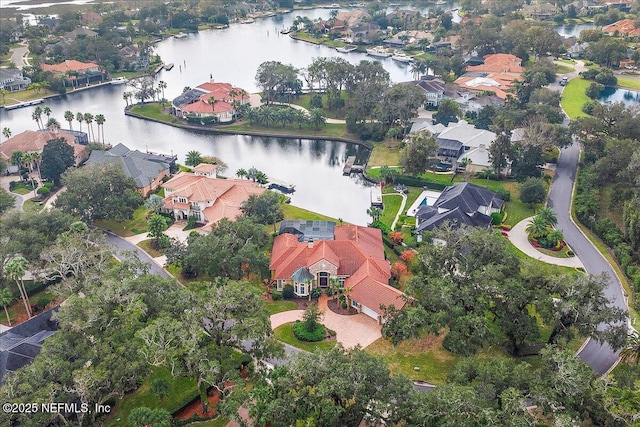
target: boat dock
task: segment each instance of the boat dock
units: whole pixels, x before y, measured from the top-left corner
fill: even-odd
[[[22,108],[35,105],[40,104],[44,102],[44,99],[37,99],[35,100],[28,101],[22,102],[20,102],[16,104],[9,105],[5,105],[4,108],[7,111],[15,109]]]
[[[295,192],[295,185],[287,183],[283,181],[278,180],[268,177],[267,188],[271,190],[276,190],[282,193],[287,194]]]
[[[361,173],[364,171],[365,165],[359,165],[355,164],[356,157],[354,156],[349,156],[347,159],[345,166],[343,168],[343,175],[349,175],[352,173]]]
[[[375,186],[371,188],[370,193],[370,198],[371,206],[375,207],[379,207],[382,208],[383,206],[382,195],[382,190],[380,186]]]

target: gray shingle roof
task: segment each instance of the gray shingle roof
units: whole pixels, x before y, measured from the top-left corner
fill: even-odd
[[[299,283],[306,283],[306,282],[314,279],[314,277],[305,267],[301,267],[298,269],[292,274],[291,279],[296,282]]]
[[[416,229],[416,233],[420,233],[426,230],[432,230],[436,228],[447,221],[458,226],[465,224],[471,226],[488,227],[491,222],[491,217],[476,212],[471,216],[463,212],[460,208],[457,207],[451,210],[441,213],[437,213],[437,211],[431,216],[423,220]],[[425,216],[423,211],[423,217]]]
[[[497,194],[486,189],[470,183],[455,183],[455,184],[446,188],[439,197],[435,204],[439,209],[454,209],[459,206],[465,212],[469,213],[477,211],[480,206],[493,206],[499,209],[503,204],[503,200],[499,198]]]

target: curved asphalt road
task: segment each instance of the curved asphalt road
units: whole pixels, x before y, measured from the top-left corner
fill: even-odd
[[[548,206],[552,207],[558,218],[558,228],[562,230],[566,241],[585,266],[588,273],[596,275],[606,273],[609,278],[609,284],[605,291],[606,297],[615,305],[626,311],[627,307],[623,295],[621,283],[610,265],[600,253],[571,220],[570,212],[573,192],[580,152],[580,147],[576,141],[571,146],[561,150],[561,154],[557,164],[556,172],[549,192]],[[586,345],[579,351],[578,356],[602,376],[615,366],[619,355],[607,344],[602,344],[591,338]]]
[[[147,253],[137,246],[118,236],[110,232],[106,231],[105,232],[109,241],[116,249],[113,254],[120,258],[126,258],[126,252],[133,252],[137,254],[140,260],[149,266],[149,273],[158,275],[164,278],[168,278],[172,277],[150,257]]]

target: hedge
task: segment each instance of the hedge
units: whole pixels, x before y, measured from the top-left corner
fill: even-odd
[[[325,325],[317,324],[316,328],[312,331],[308,331],[306,328],[306,323],[298,321],[293,325],[292,330],[296,338],[302,341],[311,342],[315,342],[322,341],[325,336]]]
[[[402,175],[394,179],[396,184],[403,184],[408,186],[417,187],[425,187],[425,188],[437,191],[443,191],[447,186],[443,184],[432,182],[422,178]]]

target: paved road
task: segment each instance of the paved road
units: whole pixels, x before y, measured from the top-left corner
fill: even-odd
[[[166,278],[172,277],[162,268],[145,252],[141,248],[110,232],[106,232],[109,242],[116,247],[118,252],[115,255],[119,257],[123,257],[125,252],[130,251],[134,251],[138,256],[140,260],[149,266],[149,272],[160,276]]]
[[[22,210],[22,207],[24,203],[24,198],[20,195],[16,193],[10,193],[11,195],[15,197],[14,207],[19,210]]]
[[[24,61],[24,57],[28,54],[28,47],[22,46],[12,49],[11,61],[15,66],[17,68],[21,70],[25,65],[29,65]]]
[[[563,231],[565,239],[585,266],[587,272],[593,274],[607,273],[609,279],[609,285],[605,290],[605,295],[617,306],[626,310],[621,284],[610,265],[600,253],[582,233],[572,221],[570,216],[572,193],[576,175],[580,151],[578,144],[574,143],[573,145],[562,150],[558,161],[555,175],[549,195],[548,206],[552,207],[558,218],[558,227]],[[614,366],[618,359],[618,355],[606,344],[601,344],[592,338],[583,349],[579,352],[578,356],[600,374],[604,374]]]

